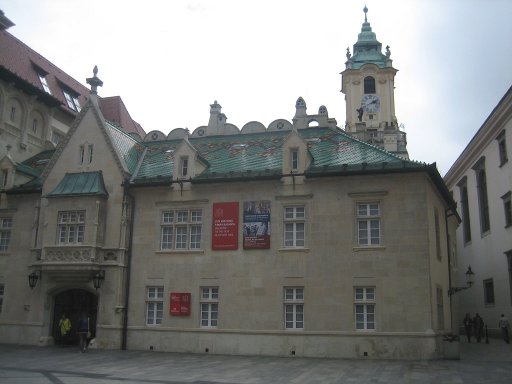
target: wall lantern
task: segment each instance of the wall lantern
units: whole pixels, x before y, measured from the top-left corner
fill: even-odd
[[[94,287],[96,290],[100,288],[105,278],[105,271],[103,270],[99,270],[93,277],[92,279]]]
[[[462,287],[450,287],[448,291],[448,295],[450,296],[460,291],[470,288],[473,284],[474,274],[471,268],[471,266],[468,266],[468,269],[466,273],[466,286]]]
[[[39,271],[33,271],[28,275],[29,285],[32,290],[36,285],[38,280],[41,276],[41,272]]]

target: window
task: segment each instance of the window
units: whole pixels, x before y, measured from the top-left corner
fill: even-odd
[[[8,184],[9,169],[2,169],[0,174],[1,178],[0,183],[1,188],[6,188]]]
[[[499,165],[501,166],[505,164],[508,160],[505,131],[502,131],[498,137],[497,136],[499,155]]]
[[[0,251],[7,251],[9,247],[10,238],[11,234],[12,222],[12,218],[8,217],[0,217]]]
[[[481,226],[481,232],[484,233],[490,230],[489,208],[488,201],[486,174],[485,170],[478,170],[477,177],[477,184],[479,201],[479,205]]]
[[[494,305],[495,303],[494,292],[494,288],[493,279],[488,279],[483,281],[484,289],[484,301],[485,305]]]
[[[0,283],[0,314],[2,311],[3,306],[4,290],[4,284]]]
[[[458,184],[459,189],[460,193],[460,198],[462,214],[463,233],[464,243],[467,243],[471,241],[471,229],[469,211],[469,206],[467,184],[467,180],[465,176]]]
[[[93,149],[93,144],[86,144],[88,145],[83,144],[85,145],[80,145],[79,150],[79,160],[80,164],[88,164],[92,163]]]
[[[436,208],[434,213],[435,229],[436,252],[436,256],[440,261],[442,256],[441,253],[441,246],[440,231],[439,214],[437,208]]]
[[[506,228],[512,226],[512,210],[511,195],[511,191],[510,191],[501,197],[503,201],[504,207],[505,222],[505,226]]]
[[[188,157],[182,157],[180,160],[180,176],[182,177],[186,177],[188,174]]]
[[[85,225],[85,211],[66,211],[58,213],[58,244],[79,244],[83,243],[84,239]]]
[[[61,140],[63,136],[60,134],[56,132],[52,132],[52,135],[51,140],[53,144],[57,145]]]
[[[297,170],[299,167],[299,153],[298,149],[295,148],[290,150],[290,165],[292,170]]]
[[[201,249],[202,218],[202,210],[194,209],[190,210],[170,210],[162,212],[161,217],[161,229],[160,248],[163,250]]]
[[[375,287],[355,287],[354,291],[355,297],[355,326],[356,330],[375,330]]]
[[[201,327],[217,327],[218,323],[218,311],[219,289],[218,287],[201,287],[201,297],[200,301],[201,317],[200,321]]]
[[[160,325],[162,321],[163,315],[163,287],[159,286],[153,286],[151,287],[147,287],[146,310],[146,325]]]
[[[304,247],[305,243],[305,206],[292,206],[290,207],[285,207],[284,210],[284,247]]]
[[[63,90],[63,93],[65,97],[67,103],[69,107],[75,111],[80,112],[81,109],[80,104],[78,100],[78,96],[68,91]]]
[[[13,122],[17,121],[16,120],[16,107],[14,106],[11,107],[10,116],[10,120]]]
[[[45,92],[51,95],[52,94],[47,82],[46,75],[41,73],[39,73],[38,76],[42,86]]]
[[[284,287],[284,307],[285,325],[285,329],[304,329],[304,287]]]
[[[369,76],[368,76],[364,78],[364,94],[374,94],[376,93],[375,80],[373,77]]]
[[[370,203],[357,203],[357,215],[358,237],[358,245],[363,246],[378,245],[381,243],[380,230],[380,210],[379,203],[374,202]]]
[[[483,155],[475,164],[472,168],[475,172],[476,178],[476,182],[478,197],[478,204],[479,208],[480,220],[481,233],[482,235],[489,231],[490,229],[489,209],[488,198],[487,183],[485,167],[485,158]]]

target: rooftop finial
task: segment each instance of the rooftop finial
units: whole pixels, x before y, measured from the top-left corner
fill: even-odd
[[[97,77],[98,69],[96,65],[95,66],[93,70],[93,77],[91,78],[87,78],[86,81],[90,86],[91,84],[91,89],[90,94],[97,94],[97,87],[103,85],[103,82]]]
[[[365,14],[365,24],[367,21],[367,17],[368,7],[367,9],[366,4],[363,10]]]

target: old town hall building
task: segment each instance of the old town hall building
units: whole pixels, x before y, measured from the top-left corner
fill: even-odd
[[[57,320],[65,313],[74,325],[82,311],[90,317],[91,345],[98,348],[118,348],[203,353],[360,358],[438,358],[451,354],[442,338],[452,330],[452,308],[448,293],[450,282],[449,262],[457,221],[452,198],[435,166],[408,160],[403,133],[399,131],[394,114],[393,85],[395,73],[388,54],[383,54],[365,16],[362,31],[342,75],[347,104],[347,130],[340,129],[324,105],[309,115],[305,100],[298,98],[292,120],[278,119],[267,125],[251,121],[240,129],[228,122],[218,102],[211,103],[208,124],[191,131],[179,128],[165,134],[155,129],[142,138],[128,133],[103,114],[97,88],[101,85],[96,68],[89,80],[90,94],[56,148],[42,151],[25,160],[0,162],[11,176],[2,187],[0,205],[0,342],[40,345],[76,341],[76,327],[68,340],[61,340]],[[0,92],[0,114],[8,113],[9,100]]]

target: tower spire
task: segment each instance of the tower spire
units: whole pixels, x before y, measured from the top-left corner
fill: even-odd
[[[367,23],[367,15],[368,9],[366,5],[365,6],[363,10],[363,11],[365,14],[365,23]]]

